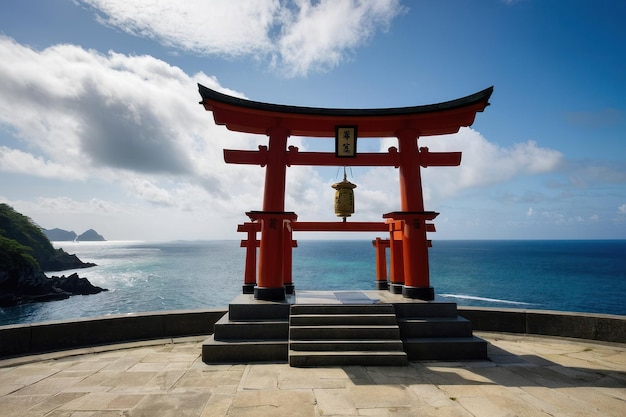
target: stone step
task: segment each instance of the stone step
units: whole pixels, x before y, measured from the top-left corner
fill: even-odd
[[[246,339],[253,339],[257,340],[261,339],[270,340],[287,340],[289,336],[289,326],[288,322],[271,322],[257,322],[253,323],[247,322],[232,322],[221,325],[216,325],[214,329],[214,335],[217,340]]]
[[[386,340],[382,339],[378,340],[291,340],[288,348],[292,351],[317,351],[321,352],[336,351],[403,351],[403,345],[401,341],[397,339]]]
[[[356,304],[334,305],[295,305],[291,307],[289,340],[289,365],[296,367],[319,366],[366,365],[403,366],[408,364],[407,356],[404,351],[393,305],[380,303],[363,305]]]
[[[458,316],[457,317],[431,318],[399,318],[397,321],[402,339],[403,338],[443,337],[441,338],[456,337],[468,337],[472,336],[472,326],[470,321],[462,317]]]
[[[202,360],[206,363],[235,363],[258,362],[285,363],[288,357],[288,344],[287,340],[282,341],[278,340],[273,341],[263,340],[238,340],[222,341],[216,340],[212,336],[203,342],[202,349]]]
[[[395,314],[316,314],[302,314],[296,315],[292,314],[290,318],[290,325],[295,326],[333,325],[396,325],[396,318]]]
[[[416,318],[439,317],[441,318],[446,317],[455,317],[458,315],[457,308],[457,304],[452,302],[445,302],[435,301],[429,302],[425,301],[421,302],[415,302],[399,303],[395,305],[395,313],[398,318]]]
[[[293,351],[289,351],[289,365],[293,367],[337,366],[359,365],[366,366],[408,366],[408,361],[406,353],[402,352],[393,352],[385,351],[381,352],[375,351],[353,351],[331,352],[313,352]]]
[[[325,315],[346,314],[350,315],[367,314],[395,314],[395,307],[391,304],[380,303],[378,304],[348,304],[350,305],[343,304],[296,304],[291,306],[290,315],[303,315],[312,314]]]
[[[255,300],[251,294],[241,294],[229,304],[229,313],[231,320],[242,321],[250,320],[254,321],[265,320],[288,320],[291,306],[288,302],[270,302]]]
[[[409,360],[487,360],[487,342],[484,340],[475,336],[470,337],[450,338],[413,338],[403,339],[404,349],[408,356]]]
[[[358,339],[370,340],[375,339],[400,339],[399,329],[397,325],[333,325],[331,326],[291,326],[289,332],[289,339],[292,340],[335,340]]]
[[[228,313],[215,323],[214,330],[214,339],[223,341],[247,339],[252,340],[287,340],[289,336],[289,322],[285,320],[246,321],[236,321],[230,320],[230,315]]]

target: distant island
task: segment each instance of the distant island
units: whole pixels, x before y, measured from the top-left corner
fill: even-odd
[[[81,261],[76,255],[67,253],[62,249],[55,249],[40,227],[35,224],[31,219],[17,212],[7,204],[0,204],[0,307],[4,307],[27,303],[64,299],[74,295],[80,295],[94,294],[107,290],[93,285],[85,278],[81,278],[76,273],[66,276],[48,278],[43,271],[59,271],[63,270],[92,267],[96,264]],[[96,235],[105,240],[94,231],[87,233],[87,237]]]
[[[92,241],[106,241],[106,239],[101,235],[91,228],[78,236],[74,231],[69,231],[57,228],[53,229],[42,229],[42,231],[50,241],[85,241],[83,242]]]

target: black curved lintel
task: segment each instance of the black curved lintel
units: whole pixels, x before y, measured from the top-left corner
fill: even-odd
[[[407,107],[354,109],[305,107],[275,104],[261,102],[248,100],[227,95],[198,84],[199,92],[203,100],[200,104],[204,104],[206,100],[238,107],[245,109],[278,113],[326,116],[346,116],[350,117],[369,116],[387,116],[419,114],[459,109],[478,104],[484,103],[485,107],[489,105],[488,101],[493,91],[493,86],[468,96],[440,103]]]

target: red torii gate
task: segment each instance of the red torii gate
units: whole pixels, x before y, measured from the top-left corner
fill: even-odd
[[[378,109],[337,109],[288,106],[251,101],[222,94],[199,84],[199,90],[205,110],[212,112],[216,124],[225,126],[230,130],[269,136],[269,146],[259,145],[258,151],[223,150],[226,163],[253,164],[266,168],[262,210],[247,212],[252,222],[239,226],[239,230],[248,232],[244,293],[253,288],[255,299],[277,301],[285,299],[285,294],[294,291],[291,276],[291,252],[293,244],[292,231],[389,231],[391,239],[390,247],[393,270],[402,267],[401,279],[395,279],[392,272],[392,290],[397,293],[399,287],[404,297],[428,300],[434,299],[434,289],[430,286],[427,231],[434,231],[434,226],[427,222],[433,220],[439,213],[424,210],[420,167],[437,166],[459,166],[462,152],[429,152],[428,148],[418,146],[418,137],[456,133],[463,126],[471,126],[477,113],[484,110],[493,91],[492,87],[466,97],[442,103],[409,107]],[[385,222],[298,222],[296,213],[284,211],[286,168],[292,165],[327,166],[393,166],[399,169],[401,210],[384,214]],[[387,153],[359,153],[348,159],[339,157],[337,153],[315,152],[299,152],[297,147],[287,145],[288,136],[321,137],[335,137],[337,127],[350,126],[358,128],[358,137],[397,137],[398,147],[390,147]],[[254,280],[256,257],[256,231],[261,231],[258,277]],[[378,258],[387,245],[376,244]],[[380,280],[381,270],[377,267],[377,279]]]

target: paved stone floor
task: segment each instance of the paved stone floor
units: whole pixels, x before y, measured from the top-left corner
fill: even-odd
[[[577,340],[476,332],[489,342],[489,360],[468,362],[416,362],[407,367],[373,367],[291,368],[285,364],[209,365],[201,362],[201,338],[189,338],[76,350],[0,361],[0,416],[74,416],[78,417],[111,416],[381,416],[626,416],[626,345]]]

